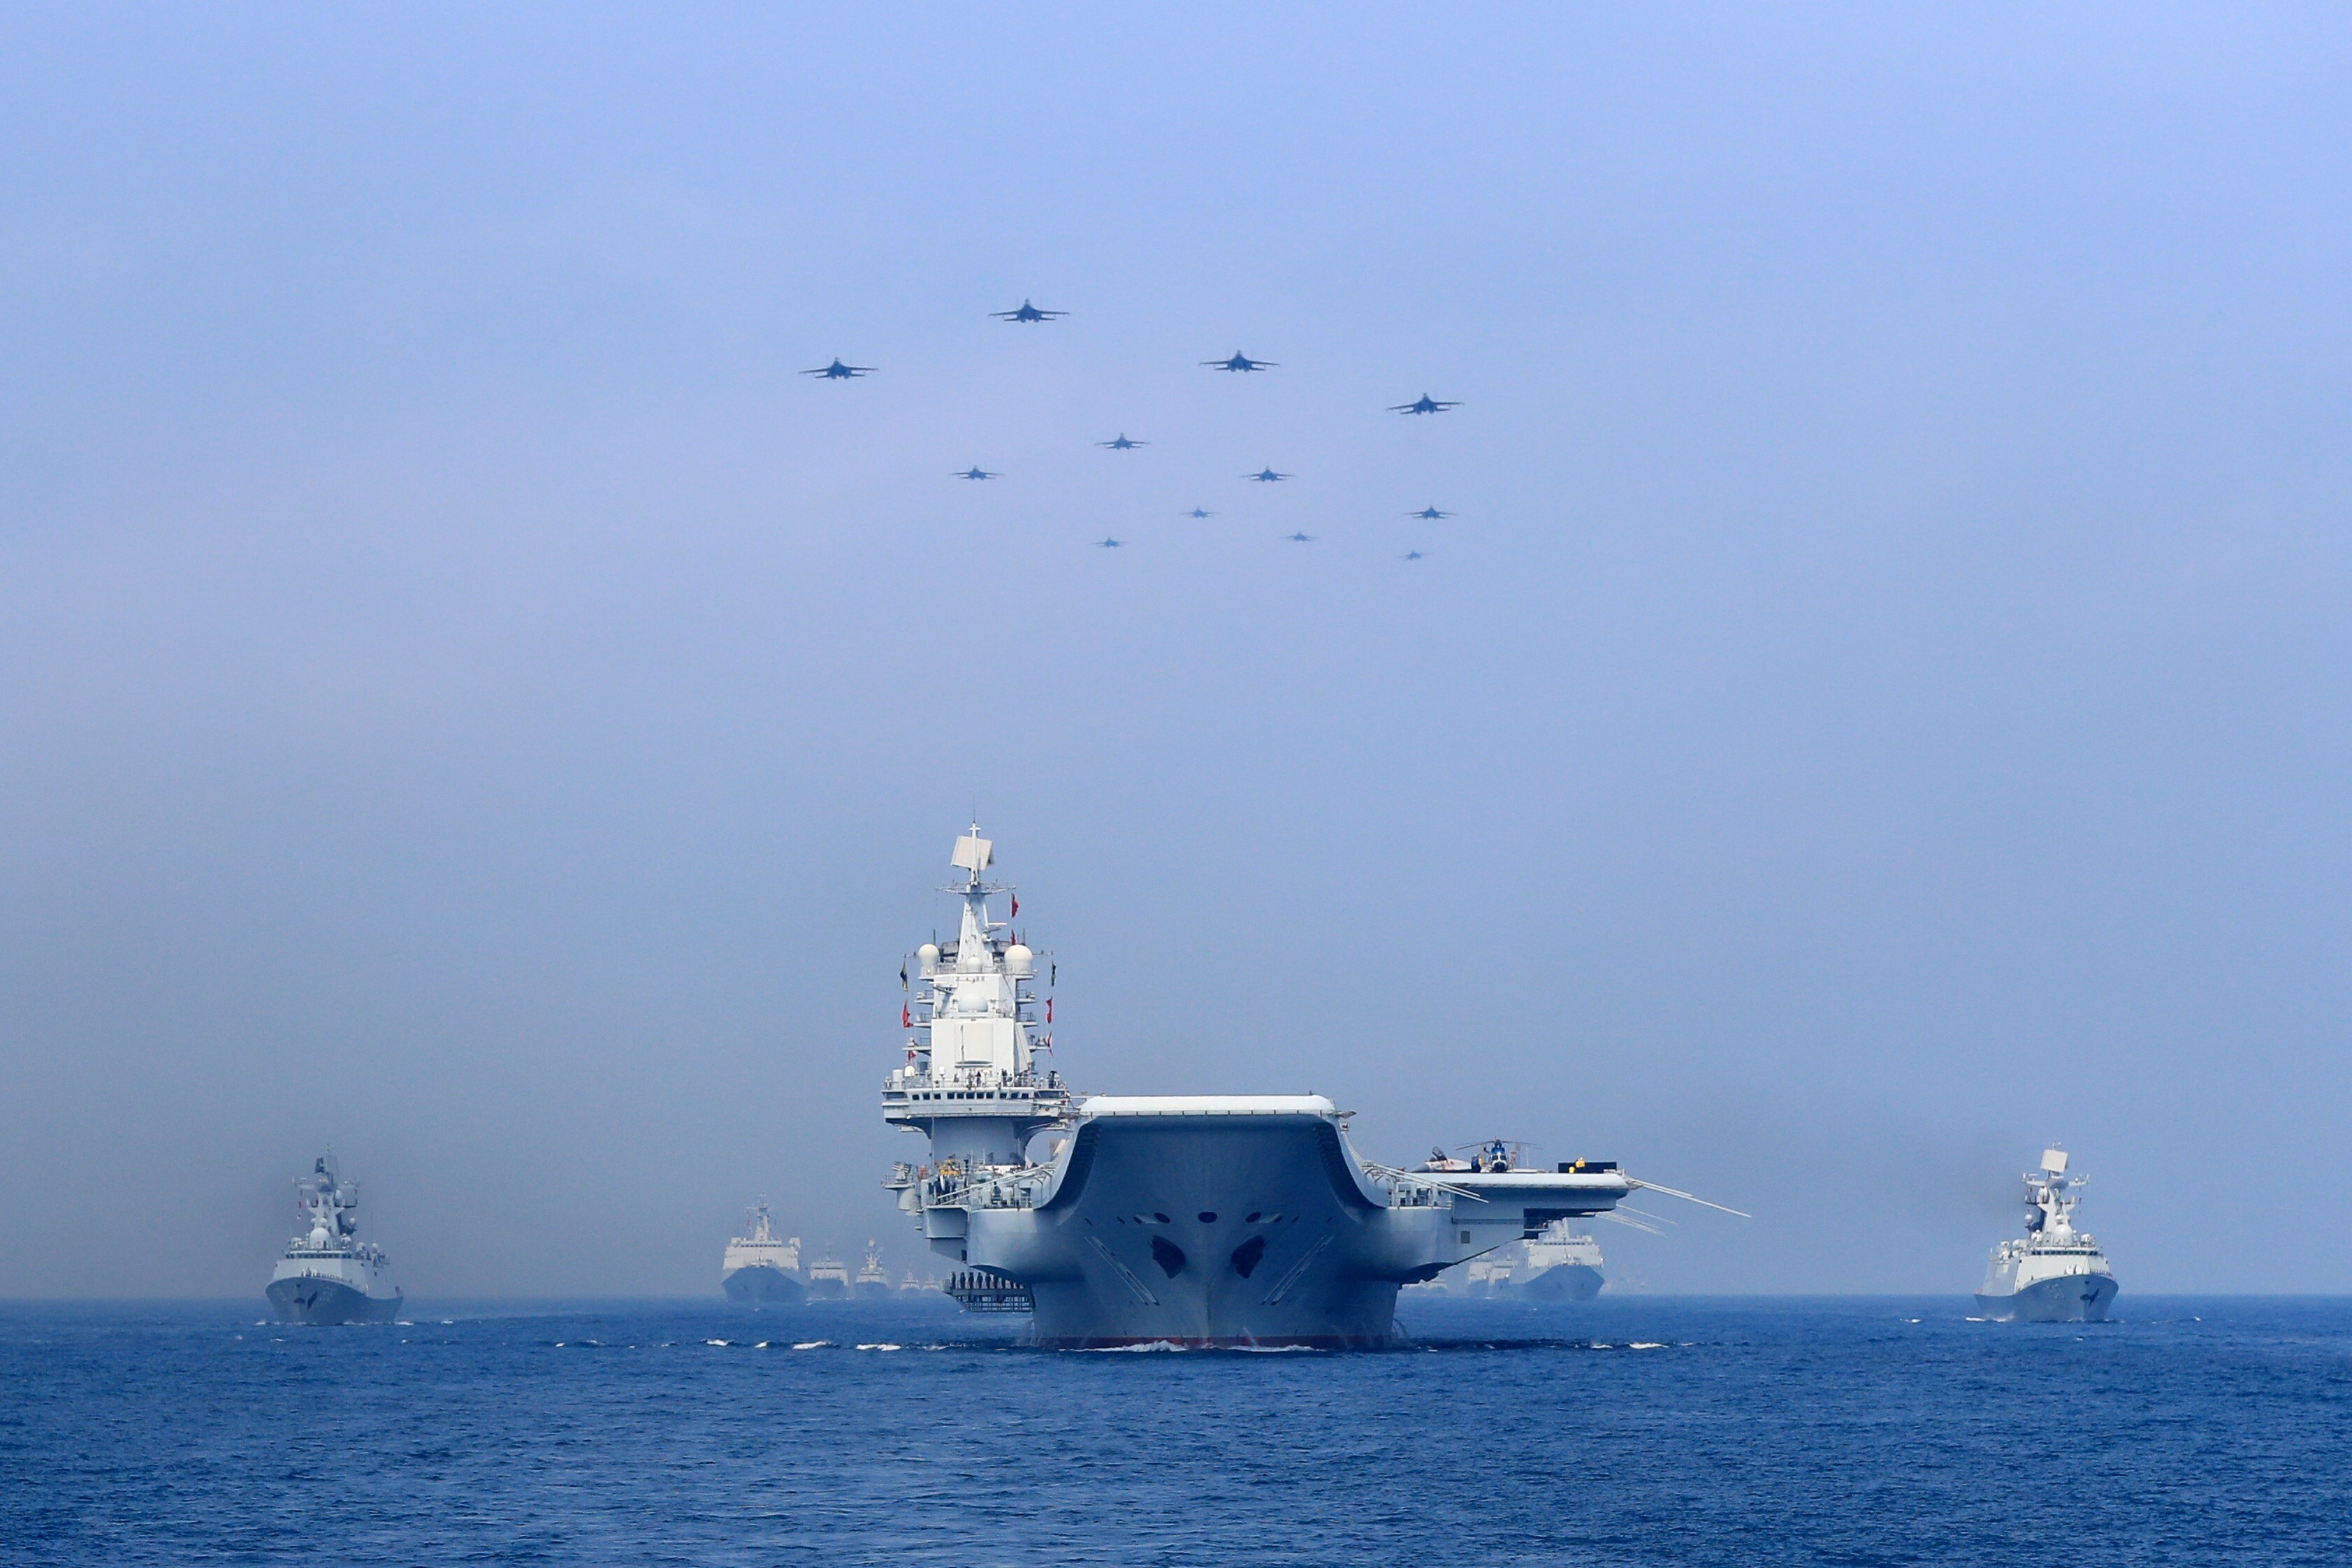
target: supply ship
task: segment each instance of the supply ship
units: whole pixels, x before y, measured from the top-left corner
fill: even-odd
[[[1997,1321],[2103,1321],[2118,1288],[2107,1259],[2093,1237],[2074,1227],[2072,1215],[2086,1177],[2068,1174],[2068,1155],[2062,1148],[2045,1150],[2041,1171],[2024,1174],[2025,1237],[2002,1242],[1992,1253],[1984,1284],[1974,1298],[1980,1315]]]
[[[1056,1071],[1040,1068],[1035,1055],[1051,1045],[1053,963],[1045,960],[1046,996],[1037,994],[1041,957],[992,914],[991,900],[1011,889],[984,879],[994,853],[976,826],[951,852],[961,920],[954,941],[925,943],[902,966],[904,1059],[882,1085],[885,1121],[929,1137],[929,1159],[900,1163],[887,1184],[933,1249],[961,1266],[949,1291],[1031,1311],[1034,1342],[1068,1348],[1130,1345],[1376,1347],[1393,1343],[1398,1289],[1566,1221],[1609,1211],[1637,1184],[1610,1162],[1577,1162],[1551,1170],[1404,1171],[1364,1158],[1350,1142],[1347,1113],[1320,1094],[1075,1096]],[[1032,1142],[1051,1134],[1043,1158],[1032,1158]]]
[[[749,1235],[730,1239],[725,1250],[722,1264],[722,1289],[730,1300],[756,1305],[797,1303],[806,1291],[800,1275],[799,1237],[779,1238],[773,1233],[769,1202],[763,1197],[747,1214]]]
[[[356,1240],[358,1184],[341,1181],[331,1156],[321,1155],[310,1174],[296,1179],[298,1220],[308,1223],[292,1239],[277,1266],[266,1294],[278,1318],[289,1321],[319,1325],[391,1321],[397,1317],[404,1293],[390,1283],[388,1261],[379,1247]]]

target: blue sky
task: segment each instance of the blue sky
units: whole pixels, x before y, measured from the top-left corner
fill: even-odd
[[[1503,1131],[1754,1210],[1602,1242],[1654,1289],[1968,1289],[2011,1219],[2013,1175],[2056,1137],[2095,1177],[2084,1211],[2129,1289],[2352,1289],[2346,1166],[2347,309],[2350,21],[2324,8],[1223,8],[1158,19],[1074,8],[818,16],[728,7],[16,8],[0,26],[0,1295],[258,1293],[295,1173],[326,1142],[370,1184],[371,1220],[413,1292],[703,1292],[740,1207],[763,1191],[811,1243],[922,1259],[875,1184],[915,1142],[880,1125],[875,1089],[896,1057],[898,957],[952,911],[931,889],[975,804],[1060,978],[1060,1065],[1085,1089],[1330,1092],[1376,1158]],[[2223,1193],[2251,1194],[2294,1244],[2211,1252]],[[1024,297],[1072,313],[1046,328],[989,320]],[[1197,367],[1238,349],[1282,365],[1246,378]],[[798,376],[835,355],[881,370],[852,384]],[[1382,412],[1425,391],[1464,406],[1419,421]]]

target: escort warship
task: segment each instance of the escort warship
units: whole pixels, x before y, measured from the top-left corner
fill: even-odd
[[[869,1239],[863,1264],[852,1281],[853,1294],[858,1300],[885,1300],[895,1292],[887,1270],[882,1266],[879,1243]]]
[[[947,1289],[969,1307],[1031,1311],[1033,1342],[1068,1349],[1132,1345],[1375,1347],[1393,1343],[1398,1289],[1570,1220],[1607,1212],[1639,1184],[1607,1162],[1577,1162],[1550,1170],[1403,1171],[1363,1158],[1350,1143],[1347,1113],[1319,1094],[1077,1096],[1035,1057],[1051,1047],[1053,964],[1045,963],[1047,995],[1037,994],[1041,957],[992,915],[990,900],[1011,889],[983,879],[994,855],[976,826],[952,850],[961,923],[954,941],[925,943],[902,967],[904,1059],[882,1084],[884,1121],[929,1137],[929,1159],[899,1163],[887,1185],[933,1249],[960,1265]],[[1032,1142],[1052,1133],[1044,1158],[1032,1159]]]
[[[1605,1282],[1601,1249],[1595,1237],[1577,1232],[1563,1219],[1547,1226],[1541,1235],[1525,1242],[1522,1261],[1511,1271],[1510,1285],[1513,1293],[1521,1297],[1581,1302],[1595,1299]]]
[[[747,1215],[750,1235],[730,1239],[723,1254],[721,1288],[730,1300],[754,1305],[790,1304],[801,1301],[806,1290],[800,1275],[799,1237],[779,1238],[773,1233],[769,1202],[763,1197]]]
[[[2068,1154],[2055,1146],[2044,1152],[2041,1171],[2024,1174],[2025,1237],[2002,1242],[1992,1253],[1983,1286],[1974,1297],[1980,1315],[1997,1321],[2103,1321],[2118,1289],[2108,1261],[2093,1237],[2074,1227],[2073,1214],[2086,1177],[2068,1174]]]
[[[388,1260],[380,1247],[356,1239],[358,1184],[341,1180],[331,1155],[319,1157],[310,1174],[296,1179],[298,1221],[306,1222],[279,1259],[265,1294],[282,1321],[319,1325],[391,1321],[396,1318],[404,1300],[402,1291],[389,1282]]]

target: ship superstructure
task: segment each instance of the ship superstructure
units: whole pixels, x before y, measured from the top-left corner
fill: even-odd
[[[2118,1289],[2108,1261],[2094,1237],[2074,1227],[2072,1218],[2086,1177],[2068,1173],[2069,1156],[2062,1147],[2044,1151],[2041,1170],[2023,1174],[2026,1235],[2002,1243],[1993,1250],[1983,1286],[1975,1298],[1980,1315],[2000,1321],[2103,1321]]]
[[[723,1257],[721,1286],[730,1300],[755,1305],[793,1303],[802,1300],[806,1290],[800,1270],[800,1237],[779,1238],[773,1232],[770,1204],[764,1196],[747,1213],[748,1235],[730,1239]]]
[[[990,899],[1011,890],[985,880],[993,847],[975,828],[954,846],[961,923],[952,943],[927,943],[908,960],[904,1061],[883,1082],[885,1121],[929,1135],[931,1158],[900,1164],[887,1184],[935,1250],[963,1266],[949,1290],[1012,1307],[1026,1297],[1037,1342],[1058,1347],[1134,1344],[1371,1346],[1391,1342],[1398,1289],[1569,1219],[1609,1211],[1633,1185],[1612,1163],[1580,1162],[1559,1169],[1406,1172],[1363,1159],[1349,1140],[1347,1114],[1322,1095],[1072,1097],[1059,1076],[1034,1064],[1053,1000],[1035,996],[1038,956],[991,913]],[[1056,1135],[1040,1158],[1030,1145],[1048,1131]]]
[[[380,1247],[357,1239],[358,1183],[341,1180],[331,1155],[320,1155],[310,1174],[296,1179],[298,1230],[275,1268],[266,1293],[275,1311],[283,1321],[322,1325],[394,1321],[403,1303],[403,1292],[391,1283],[388,1261]]]

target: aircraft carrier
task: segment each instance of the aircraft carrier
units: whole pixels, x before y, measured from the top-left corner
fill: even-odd
[[[297,1178],[299,1220],[308,1223],[289,1242],[265,1292],[278,1316],[285,1321],[317,1325],[389,1321],[396,1319],[404,1297],[389,1280],[389,1263],[380,1247],[356,1240],[358,1184],[341,1180],[331,1156],[321,1155],[308,1176]]]
[[[1636,1184],[1609,1162],[1576,1162],[1553,1170],[1403,1171],[1364,1158],[1349,1141],[1349,1114],[1318,1094],[1075,1097],[1057,1072],[1039,1068],[1034,1053],[1049,1046],[1054,965],[1045,960],[1046,995],[1038,995],[1040,957],[992,913],[991,900],[1011,889],[985,880],[994,850],[975,826],[951,853],[961,920],[954,941],[925,943],[902,967],[904,1059],[883,1081],[884,1120],[929,1137],[929,1159],[899,1164],[887,1185],[934,1249],[963,1267],[966,1278],[1003,1282],[1005,1298],[1028,1297],[1034,1342],[1068,1349],[1136,1345],[1375,1347],[1394,1343],[1398,1289],[1568,1220],[1607,1212]],[[1033,1160],[1031,1143],[1049,1133],[1047,1151]]]

